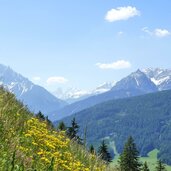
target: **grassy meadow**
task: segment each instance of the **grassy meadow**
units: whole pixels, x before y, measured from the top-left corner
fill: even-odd
[[[35,118],[33,114],[28,111],[22,104],[16,100],[14,95],[7,92],[2,88],[0,88],[0,155],[0,171],[54,171],[56,170],[61,171],[109,171],[110,169],[96,156],[87,152],[85,148],[66,137],[65,132],[56,130],[49,125],[47,121],[40,121],[39,119]]]

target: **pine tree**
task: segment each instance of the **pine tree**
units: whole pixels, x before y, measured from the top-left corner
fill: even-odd
[[[35,116],[37,118],[42,121],[45,121],[45,117],[40,110]]]
[[[157,164],[155,171],[166,171],[165,165],[164,165],[160,159],[159,161],[158,159]]]
[[[79,126],[76,121],[74,117],[73,120],[71,122],[71,127],[68,127],[67,130],[67,136],[71,139],[76,141],[80,144],[82,144],[82,139],[77,135],[79,130]]]
[[[65,131],[66,129],[66,127],[63,121],[61,121],[58,125],[57,130],[61,131]]]
[[[91,154],[95,154],[96,153],[93,145],[90,145],[89,150],[89,151]]]
[[[140,171],[141,163],[140,165],[139,157],[139,153],[136,147],[136,143],[135,145],[133,138],[130,136],[125,144],[124,149],[120,156],[119,163],[121,170],[122,171]]]
[[[143,165],[142,170],[143,171],[150,171],[148,167],[147,163],[146,161]]]
[[[108,148],[104,140],[103,140],[101,144],[98,149],[98,154],[101,158],[103,160],[108,163],[112,161],[112,159],[110,153],[108,152]]]

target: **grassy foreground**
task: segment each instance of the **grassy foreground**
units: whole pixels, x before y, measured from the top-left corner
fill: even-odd
[[[82,146],[80,146],[66,137],[64,132],[58,132],[50,128],[46,122],[41,122],[37,119],[33,117],[33,114],[28,111],[24,106],[15,99],[15,96],[7,92],[0,88],[0,155],[0,170],[5,171],[51,171],[55,170],[60,171],[105,171],[110,170],[100,159],[93,155],[88,153]]]

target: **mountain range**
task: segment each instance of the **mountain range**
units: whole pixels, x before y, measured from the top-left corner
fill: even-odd
[[[46,90],[46,89],[40,86],[34,84],[26,78],[12,70],[11,68],[3,65],[0,65],[0,85],[2,86],[9,91],[15,94],[16,98],[22,102],[32,111],[36,113],[39,111],[40,111],[46,115],[48,115],[50,119],[51,113],[52,111],[57,110],[58,110],[66,105],[67,103],[57,98]]]
[[[115,81],[111,82],[105,82],[100,85],[94,89],[92,90],[84,90],[72,87],[67,89],[68,90],[63,91],[62,88],[59,88],[55,91],[53,93],[56,97],[65,101],[69,103],[69,104],[82,100],[91,96],[100,94],[108,91],[112,89],[112,87],[114,87],[116,83]],[[148,78],[150,78],[153,83],[157,86],[159,90],[165,90],[170,89],[171,85],[170,86],[171,74],[171,70],[167,69],[155,68],[148,68],[146,69],[142,69],[141,71],[145,73]],[[135,86],[137,86],[136,84]]]
[[[11,68],[0,64],[0,85],[2,85],[8,90],[16,95],[17,99],[23,102],[32,111],[36,113],[40,111],[49,117],[53,121],[58,120],[65,117],[73,114],[85,109],[106,101],[115,99],[124,98],[141,95],[159,91],[171,89],[171,69],[150,68],[138,70],[132,73],[126,77],[117,82],[105,83],[102,84],[93,90],[88,91],[72,88],[64,92],[60,89],[52,94],[42,87],[38,85],[36,85],[26,78],[12,70]]]
[[[167,69],[162,69],[158,68],[152,69],[153,68],[149,68],[147,69],[137,70],[126,77],[117,82],[116,83],[111,89],[103,93],[98,94],[89,96],[89,97],[71,104],[66,106],[63,108],[57,111],[52,112],[56,115],[53,116],[53,120],[57,120],[73,114],[85,109],[106,101],[114,99],[124,98],[141,95],[159,91],[171,89],[171,70]]]

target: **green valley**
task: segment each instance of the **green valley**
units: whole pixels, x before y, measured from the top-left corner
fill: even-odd
[[[146,161],[149,167],[149,169],[153,171],[155,169],[157,161],[157,155],[159,151],[156,149],[153,150],[147,154],[147,157],[141,157],[140,160],[143,164],[145,161]],[[112,163],[110,164],[113,166],[114,166],[118,165],[118,161],[119,155],[116,155]],[[166,165],[166,167],[167,171],[171,171],[171,166]]]

